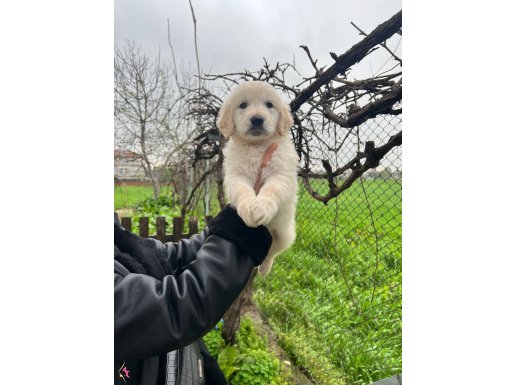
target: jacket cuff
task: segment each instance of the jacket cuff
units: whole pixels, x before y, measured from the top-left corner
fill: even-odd
[[[250,256],[253,260],[256,266],[262,263],[269,251],[272,241],[272,237],[266,226],[259,226],[256,228],[248,227],[239,216],[234,208],[228,205],[213,219],[209,225],[209,233],[222,237],[236,245],[240,251]]]

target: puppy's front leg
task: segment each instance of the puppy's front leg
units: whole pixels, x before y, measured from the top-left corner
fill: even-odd
[[[288,193],[290,184],[286,178],[279,176],[273,176],[275,177],[270,177],[260,189],[256,199],[251,204],[250,209],[253,221],[256,225],[256,226],[269,224],[274,217],[276,215],[280,205],[284,198]]]
[[[255,192],[253,188],[249,183],[244,182],[240,177],[239,181],[230,181],[227,185],[227,189],[229,193],[229,199],[236,208],[239,215],[248,227],[257,227],[258,225],[254,222],[251,210],[252,205],[256,198]]]

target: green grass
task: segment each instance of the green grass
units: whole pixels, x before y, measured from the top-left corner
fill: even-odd
[[[357,182],[339,198],[326,206],[314,200],[301,187],[297,215],[297,240],[292,248],[277,258],[272,271],[266,279],[257,279],[255,297],[258,306],[275,332],[280,336],[280,343],[295,359],[297,364],[306,368],[319,384],[366,384],[401,372],[401,182],[376,180]],[[363,187],[368,197],[368,204],[364,194]]]
[[[123,185],[119,185],[114,187],[114,206],[115,210],[126,208],[134,208],[145,199],[153,197],[153,191],[151,186],[137,186]],[[162,186],[160,194],[162,196],[166,196],[169,192],[168,186]]]
[[[296,364],[306,369],[319,385],[354,384],[367,384],[401,372],[401,292],[402,186],[400,181],[390,180],[357,181],[339,197],[326,205],[311,198],[301,185],[297,213],[297,240],[291,248],[276,259],[272,271],[266,279],[257,278],[255,285],[255,300],[261,312],[279,338],[279,343],[294,359]],[[115,190],[115,208],[133,207],[152,194],[151,187],[125,187]],[[322,193],[328,188],[321,182],[317,187]]]

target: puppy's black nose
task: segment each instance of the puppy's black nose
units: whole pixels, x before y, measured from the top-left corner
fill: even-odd
[[[250,119],[252,126],[261,126],[263,124],[264,120],[263,118],[255,116]]]

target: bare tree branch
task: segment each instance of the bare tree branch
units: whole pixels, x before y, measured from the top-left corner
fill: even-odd
[[[312,83],[299,94],[290,104],[292,112],[297,111],[301,105],[309,99],[321,86],[326,84],[336,77],[338,74],[342,74],[354,64],[358,62],[364,58],[374,46],[386,40],[394,34],[401,28],[402,22],[402,11],[400,11],[390,19],[377,27],[364,39],[355,45],[344,54],[340,55],[334,64],[325,71]]]
[[[133,42],[128,42],[122,47],[115,46],[114,71],[115,143],[118,147],[130,150],[138,155],[142,162],[146,175],[152,183],[155,198],[159,197],[160,187],[160,179],[165,166],[189,137],[190,126],[184,112],[184,103],[178,92],[178,87],[171,87],[169,67],[161,61],[160,55],[153,61],[141,53],[140,47]]]
[[[365,153],[359,150],[359,127],[364,123],[380,115],[398,115],[402,113],[402,72],[394,70],[398,64],[369,79],[353,80],[347,78],[347,73],[353,65],[364,58],[385,41],[401,29],[401,11],[381,25],[341,56],[333,55],[335,63],[326,70],[318,67],[317,62],[306,45],[299,46],[305,53],[315,72],[314,76],[306,77],[296,84],[291,81],[292,75],[302,76],[292,63],[269,63],[265,58],[261,69],[254,71],[246,70],[224,74],[205,74],[202,79],[211,82],[222,82],[226,88],[221,90],[221,94],[227,94],[232,86],[242,81],[256,80],[265,81],[284,93],[292,100],[290,104],[295,124],[290,131],[303,166],[299,175],[303,177],[308,192],[315,198],[326,203],[346,189],[366,171],[379,165],[373,159],[381,159],[394,147],[400,145],[402,136],[400,132],[391,134],[390,141],[384,145],[376,148],[374,141],[368,141]],[[192,88],[187,91],[191,117],[201,117],[205,130],[195,137],[194,143],[193,164],[202,159],[213,159],[217,157],[219,165],[224,139],[218,134],[215,124],[217,114],[222,102],[222,95],[216,95],[206,90],[198,92]],[[345,148],[357,147],[354,158],[341,167],[337,166],[337,154]],[[329,193],[319,194],[310,183],[311,178],[325,179],[329,187]],[[342,183],[341,179],[344,173],[350,173]]]
[[[379,99],[371,102],[364,106],[353,111],[351,115],[347,118],[343,118],[332,112],[329,108],[325,108],[324,111],[325,115],[333,121],[343,127],[350,128],[358,125],[369,119],[373,118],[382,113],[386,114],[392,112],[392,107],[402,99],[402,84],[400,81],[392,88],[390,92]]]
[[[391,137],[385,145],[375,148],[374,142],[366,142],[365,151],[359,153],[349,162],[344,166],[333,172],[330,168],[326,168],[326,174],[317,176],[328,179],[330,185],[330,189],[328,193],[323,196],[314,190],[309,180],[310,174],[301,172],[300,174],[303,178],[304,185],[308,191],[315,199],[327,204],[328,201],[337,196],[350,187],[352,183],[370,169],[378,166],[381,159],[393,148],[402,144],[402,131]],[[334,177],[343,174],[343,172],[350,169],[352,172],[339,187],[332,182]],[[366,159],[362,164],[361,159]]]
[[[392,56],[394,59],[398,61],[401,65],[402,67],[402,60],[391,51],[387,46],[385,42],[383,42],[379,44],[386,49]],[[352,22],[350,23],[359,31],[361,35],[366,36],[368,36],[364,31],[360,29],[357,25]]]

